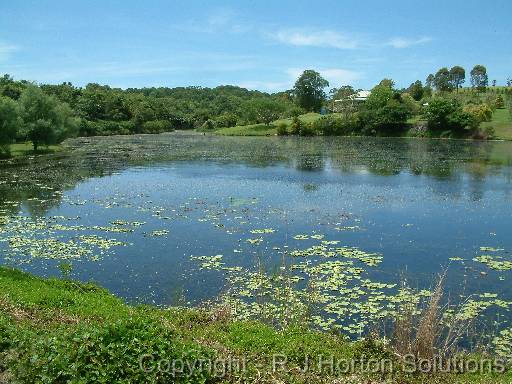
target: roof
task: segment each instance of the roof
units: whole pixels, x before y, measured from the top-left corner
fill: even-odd
[[[372,91],[365,90],[361,90],[354,94],[347,97],[348,100],[364,101],[370,96],[371,92]],[[346,100],[346,99],[340,99],[336,100],[333,101],[337,102],[340,102]]]

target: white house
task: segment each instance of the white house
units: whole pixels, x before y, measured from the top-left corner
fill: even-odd
[[[356,104],[363,103],[367,100],[371,93],[371,91],[365,90],[361,90],[343,99],[338,99],[333,101],[333,112],[340,112],[347,109],[347,108],[352,109]]]

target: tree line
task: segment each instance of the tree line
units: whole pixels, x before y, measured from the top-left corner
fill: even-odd
[[[364,103],[353,103],[353,96],[359,91],[348,85],[326,91],[330,83],[315,70],[306,70],[299,76],[292,89],[272,94],[231,86],[220,86],[215,88],[195,87],[160,87],[120,89],[94,83],[79,88],[68,82],[57,85],[33,83],[14,79],[7,74],[0,78],[0,154],[8,155],[11,142],[31,140],[36,151],[42,145],[54,144],[74,135],[86,136],[123,134],[158,133],[180,129],[213,130],[237,125],[260,124],[269,125],[277,119],[292,118],[291,126],[278,127],[279,134],[339,134],[390,135],[399,133],[408,127],[407,120],[416,115],[428,123],[427,129],[432,132],[445,130],[459,136],[477,133],[480,122],[489,120],[493,110],[510,104],[510,88],[502,96],[493,91],[483,98],[482,94],[489,90],[487,69],[482,65],[477,65],[469,72],[473,93],[459,92],[466,79],[465,69],[460,66],[444,67],[428,76],[424,85],[419,79],[405,89],[397,89],[392,79],[384,79],[371,90],[371,94]],[[302,122],[299,117],[303,112],[339,112],[334,116],[324,117],[313,125]]]
[[[8,153],[9,144],[17,140],[22,141],[31,140],[36,150],[39,146],[53,144],[73,135],[85,136],[168,132],[177,129],[214,129],[239,125],[262,123],[268,123],[280,117],[287,117],[304,112],[293,101],[287,92],[271,94],[249,90],[234,86],[220,86],[215,88],[189,87],[168,88],[162,87],[120,89],[94,83],[88,84],[84,87],[77,87],[68,82],[56,85],[48,84],[37,84],[21,80],[15,80],[7,74],[0,78],[0,147],[4,155]]]
[[[289,126],[284,123],[277,127],[278,134],[319,135],[376,135],[389,136],[393,135],[465,137],[484,138],[492,137],[494,133],[492,127],[480,128],[481,123],[491,121],[494,110],[508,106],[512,116],[512,81],[508,80],[508,89],[501,88],[489,87],[487,68],[482,65],[476,65],[470,72],[471,90],[460,91],[466,79],[465,68],[456,65],[450,69],[443,67],[434,74],[428,75],[424,85],[421,80],[414,81],[408,88],[397,89],[393,80],[384,79],[372,89],[368,98],[363,102],[356,102],[354,98],[359,90],[347,85],[331,89],[328,94],[324,91],[329,84],[318,72],[311,70],[305,71],[297,81],[292,92],[299,107],[309,111],[318,111],[321,107],[336,113],[328,115],[310,123],[294,118]]]

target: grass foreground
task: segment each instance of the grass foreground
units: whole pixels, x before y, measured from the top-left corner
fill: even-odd
[[[234,321],[228,309],[220,307],[212,310],[127,305],[104,289],[93,285],[58,279],[44,279],[13,269],[0,266],[0,383],[270,383],[506,383],[512,380],[512,373],[434,373],[406,372],[403,361],[391,353],[380,340],[366,339],[355,342],[336,334],[319,332],[296,326],[278,330],[258,322]],[[366,368],[371,361],[389,361],[387,368],[376,373]]]

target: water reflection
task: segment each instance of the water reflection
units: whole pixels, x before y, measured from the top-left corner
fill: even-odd
[[[59,205],[63,192],[73,188],[79,183],[91,177],[102,177],[135,166],[158,164],[180,161],[203,161],[263,168],[283,166],[303,172],[321,173],[366,174],[395,177],[403,172],[417,176],[424,176],[449,183],[449,188],[437,183],[430,184],[434,192],[457,199],[467,190],[474,202],[480,200],[488,189],[499,189],[510,197],[509,185],[512,178],[512,143],[405,139],[351,138],[235,138],[209,137],[190,135],[160,135],[156,136],[136,136],[78,139],[69,142],[70,149],[69,153],[0,162],[0,203],[5,213],[14,214],[20,209],[18,203],[22,202],[30,214],[41,215]],[[488,183],[488,176],[499,176],[501,183]],[[305,182],[304,190],[311,191],[313,183]]]

